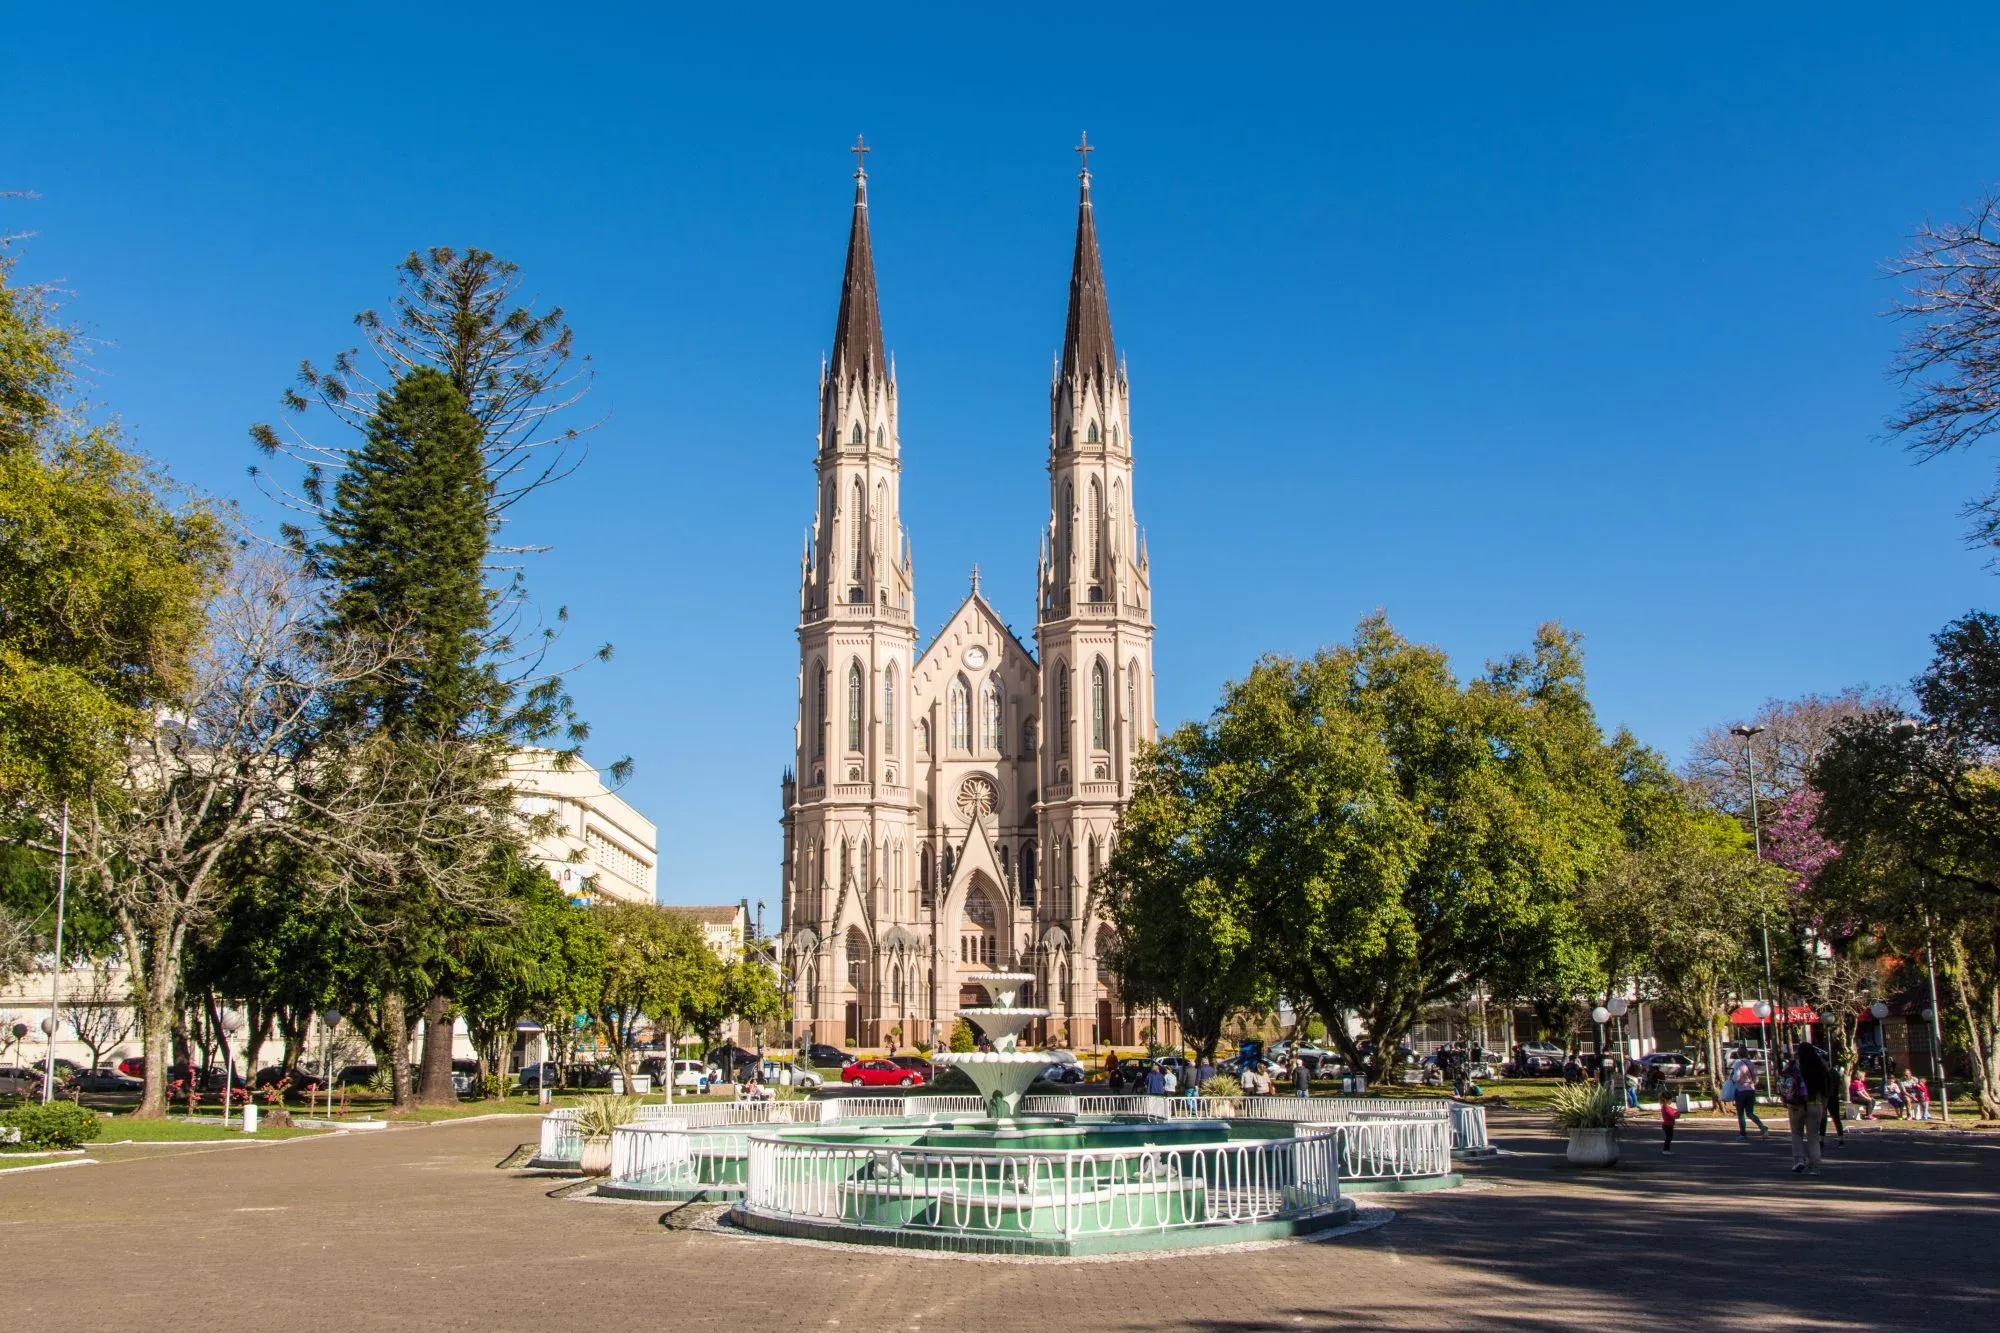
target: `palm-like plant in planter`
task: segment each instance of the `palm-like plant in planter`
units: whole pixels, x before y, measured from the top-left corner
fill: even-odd
[[[1627,1107],[1610,1082],[1596,1085],[1572,1084],[1558,1088],[1550,1107],[1549,1122],[1551,1128],[1569,1136],[1567,1158],[1573,1165],[1606,1166],[1617,1163],[1619,1156],[1617,1132],[1625,1117]]]
[[[636,1113],[640,1100],[635,1097],[613,1096],[596,1096],[586,1099],[579,1107],[575,1126],[583,1144],[581,1168],[585,1175],[608,1175],[611,1162],[611,1136],[613,1129],[630,1121]]]

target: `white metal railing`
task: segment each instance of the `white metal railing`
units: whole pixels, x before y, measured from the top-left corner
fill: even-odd
[[[638,1107],[634,1123],[678,1122],[692,1128],[727,1125],[760,1124],[820,1123],[827,1118],[825,1102],[799,1100],[793,1101],[650,1104]]]
[[[1168,1104],[1171,1099],[1161,1096],[1109,1094],[1070,1095],[1064,1094],[1025,1096],[1018,1105],[1022,1114],[1035,1115],[1067,1114],[1082,1115],[1142,1115],[1165,1119],[1172,1113]]]
[[[743,1207],[753,1214],[864,1227],[905,1228],[975,1235],[1040,1237],[1155,1232],[1307,1216],[1338,1203],[1342,1145],[1337,1133],[1229,1144],[1042,1151],[947,1149],[835,1144],[752,1133]]]
[[[747,1150],[747,1134],[757,1128],[694,1130],[676,1123],[656,1121],[618,1126],[611,1136],[610,1184],[617,1185],[692,1186],[724,1184],[739,1171]]]
[[[1452,1150],[1461,1153],[1486,1153],[1492,1150],[1487,1131],[1485,1108],[1482,1104],[1451,1102]]]
[[[537,1161],[581,1162],[582,1140],[576,1125],[579,1110],[572,1106],[553,1110],[545,1114],[540,1123],[540,1138]]]
[[[1337,1140],[1340,1145],[1342,1180],[1361,1181],[1445,1176],[1451,1172],[1452,1135],[1449,1121],[1442,1117],[1419,1119],[1368,1118],[1302,1130],[1304,1138],[1315,1140]]]
[[[826,1108],[825,1119],[830,1121],[849,1120],[876,1117],[921,1117],[941,1115],[982,1114],[987,1109],[982,1099],[975,1095],[919,1095],[906,1097],[853,1097],[831,1098],[814,1104]]]

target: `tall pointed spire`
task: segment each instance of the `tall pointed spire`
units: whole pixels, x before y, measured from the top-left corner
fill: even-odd
[[[1088,154],[1096,149],[1088,144],[1087,133],[1076,150],[1083,158],[1078,222],[1061,367],[1061,378],[1075,382],[1097,375],[1102,382],[1115,374],[1116,364],[1107,299],[1095,229],[1090,191],[1091,174],[1088,168]]]
[[[869,230],[865,154],[870,151],[859,136],[853,151],[857,156],[856,187],[849,246],[836,326],[832,358],[832,373],[836,379],[881,379],[887,372]]]

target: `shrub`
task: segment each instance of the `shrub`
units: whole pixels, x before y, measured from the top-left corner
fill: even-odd
[[[1235,1098],[1244,1095],[1238,1079],[1228,1074],[1216,1074],[1200,1085],[1199,1091],[1202,1096]]]
[[[58,1100],[45,1104],[25,1105],[0,1115],[0,1121],[18,1129],[24,1146],[58,1149],[70,1149],[101,1137],[103,1121],[97,1114],[72,1102]]]
[[[958,1019],[952,1028],[949,1040],[949,1050],[954,1053],[969,1053],[976,1050],[976,1040],[970,1023],[963,1019]]]
[[[588,1097],[581,1103],[576,1123],[579,1134],[586,1138],[608,1137],[614,1128],[630,1122],[636,1113],[639,1102],[637,1097],[607,1096]]]
[[[920,1058],[929,1059],[933,1053],[933,1048],[929,1043],[920,1041],[913,1046],[914,1051]]]
[[[1623,1123],[1627,1107],[1609,1083],[1593,1087],[1586,1084],[1566,1084],[1557,1088],[1550,1104],[1549,1123],[1552,1129],[1562,1132],[1579,1129],[1616,1129]]]

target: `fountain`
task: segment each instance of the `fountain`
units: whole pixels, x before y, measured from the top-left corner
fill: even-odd
[[[1017,998],[1023,986],[1035,980],[1031,973],[994,971],[972,974],[968,979],[985,987],[994,1004],[958,1009],[958,1015],[979,1025],[993,1049],[988,1052],[948,1053],[936,1055],[934,1063],[960,1069],[974,1082],[992,1120],[1015,1120],[1021,1098],[1049,1063],[1075,1063],[1070,1052],[1024,1052],[1017,1049],[1020,1034],[1036,1019],[1047,1017],[1047,1009],[1018,1007]]]

